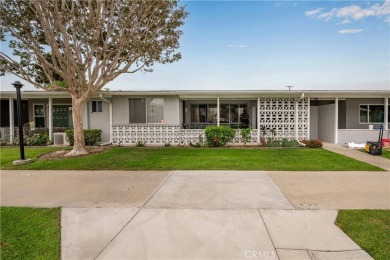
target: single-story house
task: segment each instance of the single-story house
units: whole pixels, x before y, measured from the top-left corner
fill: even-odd
[[[376,91],[296,91],[256,90],[246,91],[242,90],[232,91],[228,90],[214,91],[186,91],[103,91],[88,102],[84,112],[84,129],[101,129],[103,132],[102,141],[120,145],[135,145],[139,140],[149,144],[185,144],[198,141],[199,136],[203,136],[205,127],[212,125],[226,125],[235,128],[252,128],[251,143],[259,143],[262,137],[297,139],[317,139],[346,146],[350,142],[363,143],[369,140],[377,140],[378,136],[376,129],[382,125],[384,126],[384,138],[389,138],[389,104],[390,90]],[[48,128],[50,139],[57,143],[65,142],[60,129],[72,128],[72,108],[70,95],[64,92],[22,91],[23,123],[32,122],[38,127]],[[1,100],[0,138],[12,138],[12,133],[16,133],[16,93],[12,91],[1,91]],[[242,143],[241,137],[238,133],[232,143]]]

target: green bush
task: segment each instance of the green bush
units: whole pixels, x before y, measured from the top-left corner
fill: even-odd
[[[47,133],[36,133],[31,136],[32,137],[27,137],[25,141],[27,146],[38,146],[47,145],[50,141],[49,137]]]
[[[306,147],[313,148],[319,148],[323,146],[322,141],[320,140],[303,140],[302,143],[306,144]]]
[[[267,143],[267,147],[282,147],[282,142],[278,140],[269,140]]]
[[[198,142],[194,143],[193,144],[190,140],[189,145],[196,148],[200,148],[205,146],[205,142],[203,137],[201,136],[203,135],[199,135],[198,140]]]
[[[24,137],[24,145],[29,146],[46,146],[50,141],[49,137],[48,130],[47,128],[37,128],[33,130],[23,131]],[[19,145],[19,136],[15,135],[12,142],[12,145]]]
[[[233,139],[235,137],[236,131],[233,129],[227,126],[210,126],[205,129],[205,134],[208,146],[213,147],[220,147],[226,145],[226,143]]]
[[[95,145],[99,142],[101,141],[102,130],[100,129],[84,129],[84,140],[86,145]],[[70,144],[72,147],[74,144],[74,130],[72,129],[68,129],[64,132],[66,133],[66,138],[67,140]]]
[[[4,138],[0,138],[0,146],[6,146],[9,142],[9,140]]]
[[[252,129],[250,128],[243,128],[245,129],[240,129],[241,134],[244,144],[247,144],[245,143],[250,142],[251,138],[251,133]]]
[[[297,140],[293,139],[291,140],[287,140],[289,139],[286,138],[282,139],[282,147],[298,147],[300,146]]]
[[[145,142],[140,140],[138,142],[137,140],[136,147],[145,147]]]

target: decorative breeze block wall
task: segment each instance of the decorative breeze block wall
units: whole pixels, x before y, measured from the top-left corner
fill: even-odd
[[[295,107],[296,103],[295,98],[260,98],[260,127],[264,127],[266,131],[266,137],[272,137],[271,130],[273,129],[275,130],[275,134],[274,138],[279,139],[279,140],[285,138],[291,139],[295,139]],[[298,108],[298,139],[302,140],[308,138],[308,110],[308,98],[303,98],[297,102]]]

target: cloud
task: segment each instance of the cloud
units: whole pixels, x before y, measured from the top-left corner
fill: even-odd
[[[342,34],[354,34],[363,32],[363,29],[343,29],[345,30],[340,30],[339,33]]]
[[[248,46],[249,45],[243,44],[238,45],[230,44],[229,43],[228,47],[233,48],[247,48]]]
[[[385,22],[390,24],[390,16],[388,16],[385,20]]]
[[[320,13],[324,8],[317,8],[317,9],[309,11],[306,11],[305,14],[307,16],[314,16]]]
[[[340,8],[334,8],[329,11],[325,12],[323,8],[319,8],[312,10],[306,11],[305,14],[306,16],[313,17],[327,21],[328,21],[334,18],[342,18],[343,20],[342,24],[349,23],[352,21],[360,20],[369,17],[376,16],[380,17],[390,15],[390,0],[385,0],[382,5],[378,3],[367,7],[368,8],[363,8],[357,5],[351,5]],[[386,17],[385,22],[390,18]]]

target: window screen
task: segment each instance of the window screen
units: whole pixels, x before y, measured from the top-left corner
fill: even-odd
[[[130,117],[129,122],[132,123],[146,123],[146,112],[145,99],[141,98],[136,98],[138,99],[129,99],[129,113]]]

